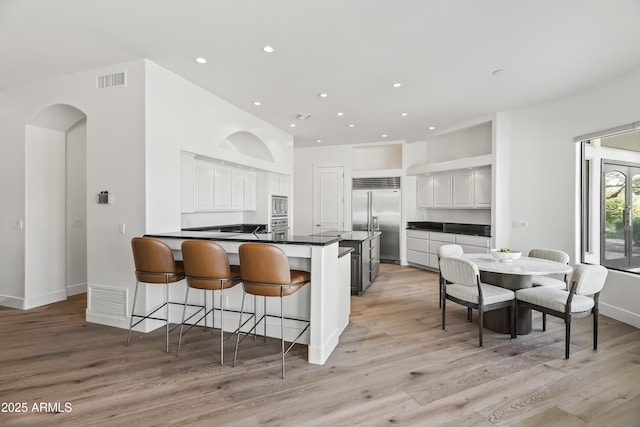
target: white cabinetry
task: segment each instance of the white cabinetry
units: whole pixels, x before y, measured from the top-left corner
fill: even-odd
[[[433,186],[433,195],[434,197],[433,206],[437,208],[446,208],[451,207],[452,193],[452,177],[450,173],[443,173],[434,175]]]
[[[222,167],[217,167],[216,165],[214,176],[214,186],[215,190],[214,197],[214,210],[230,210],[232,205],[231,203],[232,197],[232,170]]]
[[[422,208],[429,208],[433,207],[434,195],[434,179],[433,175],[422,175],[417,177],[417,207]]]
[[[234,211],[256,211],[257,181],[255,172],[247,171],[237,168],[226,167],[206,160],[196,158],[188,153],[182,153],[181,160],[181,209],[182,213],[197,212]]]
[[[442,245],[451,244],[456,244],[460,245],[465,253],[488,253],[491,246],[491,237],[476,236],[437,232],[433,232],[418,230],[407,230],[407,260],[410,264],[435,270],[439,270],[438,259],[438,250]]]
[[[271,195],[288,196],[289,194],[289,176],[285,175],[273,173],[269,175],[269,191]]]
[[[460,209],[491,208],[491,168],[482,168],[481,169],[463,170],[418,176],[417,183],[417,208],[449,208]]]
[[[453,182],[453,200],[452,207],[457,208],[474,208],[474,172],[471,170],[464,170],[462,171],[457,171],[452,174]]]
[[[181,153],[181,191],[180,195],[181,201],[181,212],[186,213],[192,213],[195,209],[195,159],[193,154],[187,153]]]
[[[256,199],[257,193],[256,188],[257,182],[256,177],[256,173],[254,172],[245,171],[243,174],[244,183],[243,194],[243,202],[245,211],[256,211]]]
[[[212,163],[195,159],[195,170],[195,211],[212,211],[214,207],[214,167]]]
[[[484,169],[478,169],[474,171],[474,207],[479,208],[491,208],[491,169],[486,168]]]

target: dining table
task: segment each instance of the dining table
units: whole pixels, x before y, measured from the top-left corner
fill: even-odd
[[[507,262],[494,258],[491,254],[481,253],[466,253],[458,256],[472,262],[478,267],[481,282],[501,287],[515,291],[521,289],[532,287],[532,278],[536,275],[562,275],[571,273],[572,269],[570,265],[545,259],[530,257],[521,257]],[[484,313],[484,327],[494,331],[504,333],[510,333],[509,308],[504,308]],[[519,307],[517,313],[517,335],[529,334],[532,329],[532,313],[531,309]]]

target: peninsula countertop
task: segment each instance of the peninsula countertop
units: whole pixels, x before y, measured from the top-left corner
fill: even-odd
[[[339,242],[341,240],[339,236],[317,235],[306,236],[294,235],[277,236],[273,233],[258,233],[254,234],[250,233],[218,232],[206,231],[188,231],[184,230],[182,231],[151,233],[145,234],[146,237],[159,238],[198,239],[243,242],[258,242],[278,244],[310,245],[315,246],[324,246]]]

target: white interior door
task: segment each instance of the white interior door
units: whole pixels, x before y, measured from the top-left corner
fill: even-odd
[[[313,192],[313,234],[335,230],[344,230],[344,171],[342,166],[335,166],[333,167],[314,167]]]

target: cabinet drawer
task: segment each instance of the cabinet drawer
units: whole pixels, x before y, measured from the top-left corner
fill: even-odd
[[[431,232],[433,233],[430,233],[430,240],[432,241],[436,241],[448,243],[455,243],[456,235],[452,234],[435,232]]]
[[[407,237],[407,249],[410,250],[424,252],[428,252],[429,250],[429,242],[426,240],[413,238],[409,237],[408,239]]]
[[[484,247],[468,245],[460,245],[465,253],[489,253],[489,249],[488,247]]]
[[[429,253],[437,256],[439,248],[444,245],[452,244],[448,242],[430,241],[429,249]]]
[[[407,230],[407,237],[409,238],[422,239],[429,239],[430,237],[430,233],[426,231],[416,230]]]
[[[491,237],[477,236],[461,235],[457,235],[455,240],[457,244],[463,245],[467,245],[478,246],[488,248],[490,248]]]
[[[428,264],[429,266],[429,254],[422,252],[415,251],[411,250],[407,250],[407,260],[409,263],[427,266]]]

